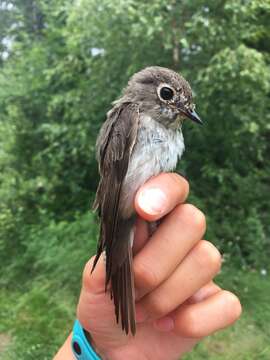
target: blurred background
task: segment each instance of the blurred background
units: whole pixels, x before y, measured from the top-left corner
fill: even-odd
[[[160,65],[180,71],[190,82],[196,96],[197,111],[205,122],[203,128],[187,122],[184,127],[186,151],[178,169],[188,177],[191,185],[190,201],[206,213],[208,224],[207,238],[219,248],[224,257],[223,269],[217,279],[218,283],[237,293],[245,309],[241,320],[232,328],[207,339],[186,359],[236,360],[270,359],[270,285],[269,281],[270,233],[270,101],[270,0],[153,0],[149,1],[133,0],[1,0],[0,5],[0,292],[0,360],[50,359],[70,331],[74,318],[84,263],[95,251],[98,223],[94,214],[90,210],[98,180],[98,175],[95,157],[95,139],[112,101],[119,96],[122,88],[133,73],[148,65]]]

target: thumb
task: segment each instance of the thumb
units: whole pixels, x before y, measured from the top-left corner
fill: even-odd
[[[150,221],[155,221],[160,219],[174,209],[176,205],[183,203],[186,199],[188,194],[189,188],[188,182],[182,177],[175,173],[162,173],[155,177],[153,177],[144,184],[138,191],[135,197],[134,205],[137,213],[145,220]]]
[[[91,273],[94,261],[94,256],[86,264],[83,274],[83,282],[78,305],[77,308],[77,317],[84,329],[90,332],[93,341],[98,350],[105,353],[107,349],[114,348],[127,343],[128,338],[122,330],[120,324],[117,324],[115,317],[114,304],[110,296],[109,288],[105,294],[105,269],[104,258],[102,255],[96,265],[95,269]]]
[[[82,288],[85,290],[94,294],[104,293],[105,291],[105,281],[106,277],[105,268],[105,255],[106,254],[102,253],[94,269],[93,268],[93,267],[95,256],[91,257],[91,258],[86,264],[83,272],[82,281]]]

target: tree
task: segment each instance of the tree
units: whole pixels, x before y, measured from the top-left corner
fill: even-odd
[[[234,1],[230,0],[192,1],[157,0],[149,1],[82,0],[77,2],[66,0],[57,1],[35,0],[24,2],[13,0],[0,9],[1,25],[1,39],[12,38],[8,57],[2,63],[0,73],[1,140],[3,151],[0,159],[1,175],[1,245],[4,253],[10,252],[14,247],[27,252],[27,233],[34,226],[52,221],[72,220],[78,212],[85,212],[89,207],[98,181],[94,147],[98,130],[112,101],[118,96],[131,74],[145,66],[153,64],[173,68],[189,79],[195,92],[198,111],[205,120],[205,126],[201,128],[186,124],[184,128],[187,150],[180,167],[190,178],[193,199],[209,216],[209,237],[217,242],[223,250],[245,264],[257,265],[262,262],[262,253],[268,255],[267,239],[269,235],[268,215],[270,203],[268,184],[269,174],[269,25],[267,20],[270,12],[268,0]]]

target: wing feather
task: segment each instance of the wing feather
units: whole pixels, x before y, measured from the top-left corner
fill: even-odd
[[[139,118],[138,105],[129,103],[123,105],[114,111],[110,112],[108,117],[101,130],[100,135],[97,141],[97,155],[99,162],[100,173],[101,177],[94,205],[104,222],[101,232],[105,233],[105,239],[106,243],[98,244],[101,245],[100,253],[104,250],[105,246],[109,249],[113,246],[114,238],[114,231],[119,215],[119,206],[122,184],[128,169],[129,159],[136,140]]]
[[[123,104],[110,112],[107,119],[102,128],[97,143],[97,155],[101,177],[95,201],[94,207],[98,210],[101,220],[100,234],[97,252],[93,267],[93,270],[102,252],[106,251],[106,289],[109,282],[112,281],[112,296],[114,300],[117,322],[121,313],[121,324],[123,329],[128,333],[129,329],[135,334],[134,284],[132,269],[132,251],[130,241],[130,237],[133,230],[134,218],[125,219],[125,214],[121,214],[120,202],[121,198],[121,190],[128,168],[131,154],[136,140],[139,121],[139,110],[136,104],[129,103]]]

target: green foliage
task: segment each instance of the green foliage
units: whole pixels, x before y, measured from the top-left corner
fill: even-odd
[[[85,263],[95,251],[96,245],[96,241],[97,227],[92,214],[78,215],[73,222],[69,222],[63,221],[56,223],[52,221],[45,227],[38,226],[34,227],[32,226],[28,234],[29,238],[26,241],[26,251],[24,255],[24,262],[29,262],[33,264],[32,269],[35,274],[46,274],[46,278],[50,280],[50,284],[54,284],[55,287],[68,287],[72,292],[77,293],[79,289],[80,283],[78,283],[78,274],[81,274]]]
[[[28,226],[21,229],[22,234],[20,238],[22,251],[11,246],[13,258],[17,261],[6,262],[5,276],[1,277],[0,284],[5,287],[13,287],[15,280],[17,288],[27,288],[32,286],[32,279],[45,279],[49,282],[52,289],[63,288],[67,287],[72,293],[77,294],[79,289],[78,274],[82,273],[83,267],[86,262],[95,251],[97,227],[92,214],[88,213],[79,215],[71,222],[64,221],[56,222],[52,220],[46,224],[40,224]],[[5,261],[4,255],[10,248],[6,248],[1,254],[1,262]]]
[[[243,44],[233,50],[226,48],[214,56],[208,67],[200,71],[199,85],[201,97],[200,104],[207,120],[207,124],[201,134],[193,136],[190,146],[193,150],[193,140],[200,143],[201,152],[205,155],[206,161],[201,165],[199,172],[193,165],[196,160],[197,152],[192,151],[190,164],[187,171],[195,175],[191,177],[193,185],[201,190],[195,196],[204,198],[208,215],[211,219],[210,233],[223,250],[236,257],[245,263],[256,265],[266,263],[269,249],[266,235],[268,223],[267,215],[269,211],[268,186],[267,179],[269,175],[269,144],[266,140],[269,132],[268,126],[269,106],[268,96],[269,92],[269,66],[262,55],[253,49],[249,49]],[[253,219],[261,230],[254,232],[255,228],[250,226]],[[248,245],[247,239],[251,239],[252,246]],[[205,197],[207,193],[215,196]],[[225,59],[231,59],[228,64]]]
[[[60,341],[64,341],[64,337],[67,337],[75,316],[75,300],[67,291],[59,290],[55,293],[44,283],[35,282],[32,286],[31,290],[25,293],[18,291],[8,292],[1,289],[0,300],[1,309],[0,313],[1,323],[0,332],[9,333],[11,340],[6,352],[1,353],[1,359],[6,360],[40,359],[45,360],[51,359],[59,347]]]
[[[222,251],[226,264],[258,270],[268,266],[270,231],[269,221],[270,203],[269,179],[270,175],[270,113],[269,109],[270,77],[270,8],[268,0],[223,0],[195,1],[155,0],[147,1],[83,0],[34,0],[26,2],[10,0],[0,4],[0,255],[1,285],[11,289],[17,287],[19,297],[25,288],[29,292],[21,298],[21,310],[29,301],[34,303],[27,315],[36,317],[41,322],[35,326],[52,329],[38,309],[40,304],[50,298],[49,293],[62,287],[72,299],[79,291],[79,276],[85,262],[93,251],[98,229],[93,214],[88,213],[98,180],[95,156],[95,140],[100,126],[112,101],[118,96],[131,74],[147,65],[167,66],[183,73],[191,83],[196,96],[197,109],[206,124],[202,128],[186,123],[184,129],[187,151],[178,168],[187,175],[191,184],[190,200],[206,213],[208,221],[207,238],[215,243]],[[40,347],[33,350],[21,332],[18,336],[30,347],[28,358],[46,358]],[[64,312],[57,308],[50,318],[72,318],[66,307]],[[55,298],[53,306],[64,304],[60,296]]]
[[[4,61],[0,74],[1,88],[0,94],[2,143],[4,150],[0,160],[2,191],[2,233],[0,242],[2,249],[14,248],[23,249],[22,229],[40,222],[72,220],[76,212],[86,211],[97,184],[97,170],[95,161],[94,146],[98,129],[112,100],[116,98],[132,73],[146,65],[157,64],[181,70],[191,81],[197,97],[198,110],[205,121],[205,127],[199,129],[187,124],[184,129],[187,147],[187,152],[180,166],[189,176],[192,186],[192,196],[210,218],[209,234],[221,249],[239,261],[256,267],[261,260],[261,248],[267,256],[269,236],[267,216],[269,209],[268,181],[269,175],[269,49],[267,45],[269,25],[266,20],[269,10],[268,1],[209,1],[207,5],[199,0],[192,2],[157,1],[145,2],[125,1],[117,2],[110,0],[73,2],[63,0],[50,2],[34,1],[31,6],[13,2],[13,8],[8,13],[11,24],[20,16],[20,33],[12,30],[14,38],[9,57]],[[250,221],[254,215],[260,231],[252,250],[245,240]]]
[[[16,359],[51,359],[70,330],[75,317],[76,305],[81,285],[81,275],[85,264],[95,249],[97,229],[92,215],[88,214],[78,215],[73,222],[62,221],[57,223],[53,221],[46,225],[39,224],[24,230],[26,237],[22,239],[24,251],[15,255],[19,258],[12,262],[5,270],[5,276],[1,278],[0,309],[0,332],[9,333],[13,340],[9,346],[5,359],[11,360]]]

